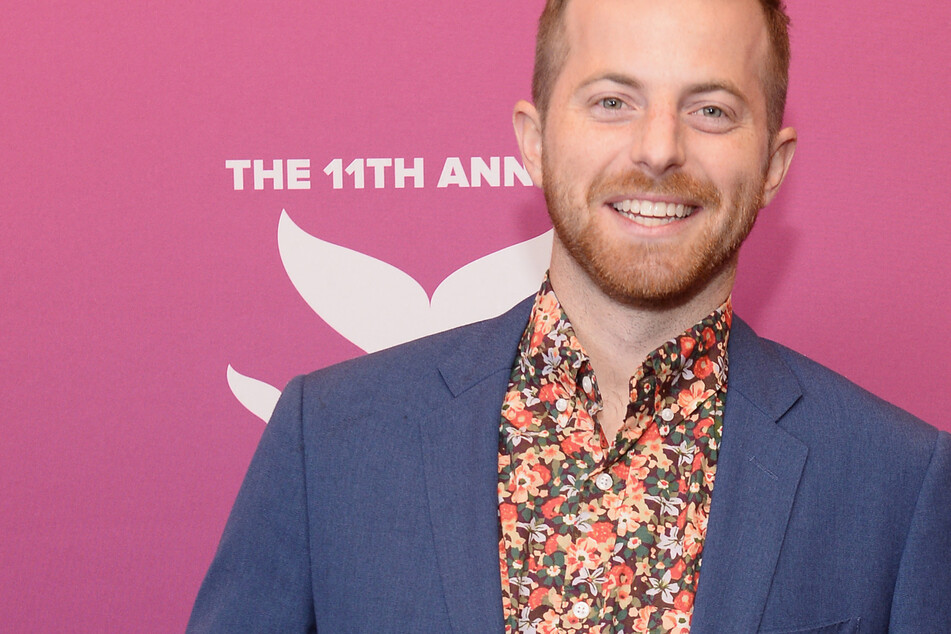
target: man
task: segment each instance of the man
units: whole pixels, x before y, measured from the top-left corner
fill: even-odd
[[[556,234],[549,274],[538,294],[500,317],[297,378],[287,387],[260,444],[191,617],[193,631],[526,632],[942,632],[951,626],[951,439],[777,344],[760,339],[732,313],[730,298],[740,246],[759,212],[777,193],[793,157],[797,133],[781,126],[788,62],[787,20],[778,0],[550,0],[540,22],[532,103],[516,104],[514,122],[525,165],[545,193]]]

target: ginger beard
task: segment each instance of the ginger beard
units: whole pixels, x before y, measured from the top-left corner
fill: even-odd
[[[600,175],[589,187],[583,204],[573,200],[563,179],[559,179],[543,154],[542,166],[545,198],[557,236],[572,257],[607,296],[623,304],[640,307],[664,308],[680,304],[690,299],[727,266],[732,263],[739,247],[751,231],[762,204],[766,173],[735,183],[732,200],[725,203],[721,192],[710,182],[705,182],[680,172],[656,181],[635,170],[615,176]],[[614,234],[598,217],[605,200],[621,193],[636,198],[632,192],[678,198],[703,208],[697,212],[703,216],[673,222],[700,222],[700,226],[676,239],[635,241]]]

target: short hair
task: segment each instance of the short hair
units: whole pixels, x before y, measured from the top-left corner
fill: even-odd
[[[543,120],[549,106],[553,86],[566,61],[568,53],[568,44],[565,37],[564,16],[569,0],[547,0],[539,21],[536,44],[535,63],[532,84],[532,94],[533,100]],[[769,40],[770,50],[764,82],[767,100],[768,129],[772,136],[778,131],[782,124],[786,100],[790,59],[789,28],[790,19],[786,12],[784,0],[757,0],[764,11]]]

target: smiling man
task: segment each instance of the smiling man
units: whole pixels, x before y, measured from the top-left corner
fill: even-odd
[[[532,101],[517,103],[513,120],[525,164],[544,193],[556,232],[549,273],[537,294],[497,319],[461,328],[295,379],[285,390],[253,461],[192,614],[191,631],[474,632],[951,632],[951,438],[786,348],[759,338],[733,312],[730,298],[740,247],[761,208],[775,196],[793,159],[797,133],[782,125],[789,57],[787,19],[779,0],[549,0],[540,22]]]

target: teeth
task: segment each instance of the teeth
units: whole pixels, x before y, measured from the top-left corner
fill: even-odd
[[[650,227],[660,226],[674,222],[675,218],[662,218],[639,216],[627,216],[634,222],[643,226]]]
[[[655,219],[661,221],[651,223],[641,222],[647,226],[655,226],[659,224],[664,224],[668,221],[688,216],[694,211],[695,207],[671,203],[655,202],[633,199],[629,199],[612,204],[616,210],[623,213],[626,217],[637,220]]]

